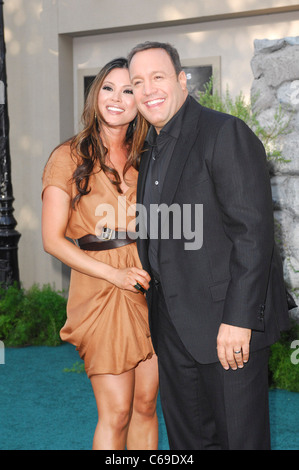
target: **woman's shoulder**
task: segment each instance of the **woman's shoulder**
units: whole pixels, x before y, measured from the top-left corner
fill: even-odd
[[[44,169],[43,178],[49,177],[53,177],[54,175],[66,178],[71,178],[73,174],[77,167],[77,158],[73,153],[71,149],[71,141],[68,141],[61,144],[54,149],[50,155]]]
[[[61,144],[53,150],[45,166],[42,177],[43,191],[48,186],[56,186],[66,191],[71,198],[72,194],[73,174],[77,167],[76,158],[74,158],[71,149],[71,141]]]
[[[71,141],[66,141],[55,148],[52,152],[49,158],[49,162],[53,163],[54,162],[58,162],[60,161],[66,164],[68,164],[73,161],[75,164],[77,159],[73,152],[71,146]]]
[[[78,160],[76,154],[72,151],[71,142],[72,141],[68,141],[61,144],[54,149],[50,155],[46,165],[45,169],[60,169],[65,171],[70,170],[74,171],[78,165]]]

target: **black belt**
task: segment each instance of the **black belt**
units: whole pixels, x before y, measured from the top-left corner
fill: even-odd
[[[119,231],[115,231],[110,229],[104,228],[102,232],[101,236],[92,235],[90,234],[82,237],[76,240],[78,246],[82,249],[88,251],[99,251],[112,249],[121,247],[136,241],[136,233],[130,232]]]

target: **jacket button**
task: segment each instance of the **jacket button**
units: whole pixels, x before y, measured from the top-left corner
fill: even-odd
[[[259,312],[257,313],[259,313],[258,318],[261,322],[262,321],[264,320],[265,304],[261,304],[259,308]]]
[[[264,315],[265,308],[265,304],[261,304],[260,307],[260,311],[259,311],[261,315]]]

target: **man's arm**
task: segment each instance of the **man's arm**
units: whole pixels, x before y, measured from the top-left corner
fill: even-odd
[[[238,119],[233,118],[227,120],[219,132],[215,146],[212,164],[212,174],[216,192],[222,213],[224,229],[228,237],[232,242],[230,265],[231,280],[228,288],[222,321],[218,337],[218,354],[222,364],[226,369],[229,365],[234,368],[243,364],[238,351],[241,351],[243,360],[248,361],[251,330],[264,331],[263,317],[261,313],[265,301],[272,253],[274,241],[274,229],[270,180],[266,162],[265,152],[261,143],[244,122]]]

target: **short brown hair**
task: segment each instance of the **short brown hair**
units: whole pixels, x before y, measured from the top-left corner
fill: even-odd
[[[139,52],[150,49],[164,49],[168,54],[172,62],[176,72],[177,77],[182,70],[182,66],[178,52],[175,47],[168,43],[164,43],[152,41],[148,41],[139,44],[132,49],[128,55],[127,59],[129,65],[134,55]]]

